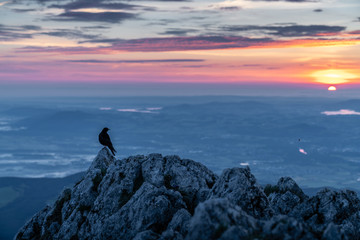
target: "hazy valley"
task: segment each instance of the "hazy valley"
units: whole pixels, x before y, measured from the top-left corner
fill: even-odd
[[[86,170],[101,147],[97,140],[98,134],[105,125],[110,128],[109,134],[118,153],[117,158],[121,159],[130,155],[145,154],[156,152],[166,155],[177,155],[199,161],[219,175],[225,168],[244,166],[249,166],[260,183],[275,183],[281,176],[290,176],[303,188],[314,188],[326,186],[359,190],[360,171],[360,127],[359,123],[360,100],[350,100],[330,98],[241,97],[136,97],[132,98],[103,98],[99,99],[75,98],[64,100],[53,98],[46,99],[6,100],[0,106],[0,177],[63,177]],[[0,195],[1,200],[0,211],[6,211],[17,201],[26,195],[26,191],[13,178],[1,178]],[[72,181],[61,181],[66,185]],[[36,186],[42,185],[40,180]]]

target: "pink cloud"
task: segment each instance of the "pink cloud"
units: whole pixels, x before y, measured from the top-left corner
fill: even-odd
[[[360,115],[360,112],[357,112],[353,110],[343,109],[336,111],[325,111],[321,113],[328,116],[341,115]]]
[[[300,148],[299,147],[299,152],[305,155],[309,154],[304,150],[305,149]]]
[[[107,54],[123,52],[155,52],[178,51],[203,50],[229,49],[252,48],[273,48],[304,47],[332,46],[341,45],[352,45],[360,43],[360,39],[356,37],[350,38],[313,38],[289,40],[276,40],[269,38],[250,38],[238,36],[198,36],[194,37],[180,37],[158,38],[150,38],[123,40],[117,39],[92,42],[95,43],[104,43],[111,44],[111,46],[91,47],[26,47],[17,49],[17,52],[22,53],[47,53],[70,54]]]

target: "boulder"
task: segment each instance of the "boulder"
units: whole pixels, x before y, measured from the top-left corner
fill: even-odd
[[[156,154],[132,156],[121,160],[116,160],[107,148],[103,148],[94,160],[82,179],[71,188],[65,188],[52,205],[47,206],[26,223],[18,232],[16,239],[53,239],[57,240],[96,239],[174,240],[219,239],[223,240],[242,239],[321,239],[325,240],[340,239],[351,240],[360,238],[360,201],[355,192],[347,190],[337,191],[324,189],[311,198],[307,197],[293,179],[287,177],[281,178],[276,185],[267,185],[264,190],[257,183],[249,168],[234,168],[224,170],[220,178],[200,163],[175,156],[164,156]]]
[[[270,204],[261,186],[257,185],[255,177],[250,173],[250,168],[237,168],[227,169],[223,171],[223,172],[211,190],[208,199],[217,198],[227,198],[231,202],[239,206],[248,214],[256,218],[261,218],[268,219],[272,216],[273,212],[270,206]]]

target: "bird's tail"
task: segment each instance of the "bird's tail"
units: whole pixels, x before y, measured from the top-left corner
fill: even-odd
[[[109,147],[109,148],[114,156],[115,156],[116,151],[112,145],[110,146]]]

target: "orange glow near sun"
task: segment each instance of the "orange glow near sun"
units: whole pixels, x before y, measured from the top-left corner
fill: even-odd
[[[337,90],[335,86],[331,86],[327,89],[330,91],[336,91]]]
[[[350,82],[351,79],[356,79],[357,77],[357,75],[350,73],[344,70],[340,70],[331,69],[327,70],[322,70],[314,72],[311,76],[314,77],[316,82],[328,84],[341,84]]]

